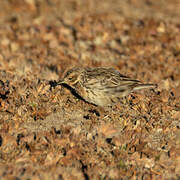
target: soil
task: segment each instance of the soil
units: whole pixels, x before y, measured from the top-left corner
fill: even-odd
[[[33,180],[42,179],[73,179],[147,179],[180,179],[180,174],[180,4],[179,0],[125,0],[121,1],[115,0],[105,0],[101,1],[91,0],[43,0],[8,0],[0,2],[0,179],[29,179]],[[125,75],[145,82],[158,84],[158,88],[151,90],[142,90],[131,94],[116,105],[106,110],[87,103],[76,97],[65,87],[55,85],[69,68],[76,67],[113,67]]]

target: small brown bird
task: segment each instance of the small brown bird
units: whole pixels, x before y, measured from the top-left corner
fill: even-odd
[[[68,70],[63,79],[58,82],[58,84],[63,85],[65,85],[71,88],[82,98],[86,101],[95,105],[101,106],[103,107],[112,105],[119,101],[119,99],[125,96],[134,91],[146,88],[153,88],[157,86],[154,84],[144,84],[137,80],[134,80],[121,74],[120,73],[120,72],[112,68],[104,68],[98,67],[100,68],[75,68]]]

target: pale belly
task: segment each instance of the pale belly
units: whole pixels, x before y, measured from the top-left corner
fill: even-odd
[[[100,106],[105,107],[105,106],[109,106],[115,103],[116,99],[115,101],[115,98],[108,96],[103,93],[99,92],[99,93],[95,91],[96,92],[92,91],[88,91],[84,97],[85,100],[90,103]]]

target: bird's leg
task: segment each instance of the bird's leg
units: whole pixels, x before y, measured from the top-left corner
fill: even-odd
[[[120,103],[124,105],[127,105],[129,102],[128,97],[126,95],[124,98],[123,96],[120,100]]]

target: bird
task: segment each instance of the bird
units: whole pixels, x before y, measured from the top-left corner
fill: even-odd
[[[63,78],[57,82],[57,85],[63,85],[67,87],[77,94],[80,98],[89,103],[94,105],[103,107],[112,106],[117,103],[120,99],[135,91],[147,88],[154,88],[158,86],[155,84],[145,84],[138,80],[133,79],[123,75],[117,70],[113,68],[101,67],[91,68],[85,67],[87,68],[79,67],[74,67],[66,72]]]

